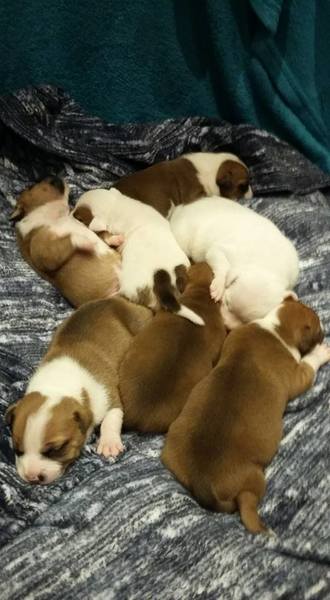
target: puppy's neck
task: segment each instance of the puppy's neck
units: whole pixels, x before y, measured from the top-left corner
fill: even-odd
[[[45,204],[34,209],[17,224],[17,228],[22,236],[23,238],[33,230],[42,226],[52,225],[61,218],[69,216],[69,207],[66,199],[59,199],[61,200],[52,201]]]
[[[292,338],[289,333],[285,329],[281,328],[281,324],[280,320],[278,316],[279,307],[277,307],[270,312],[263,318],[252,321],[259,325],[259,326],[273,334],[282,344],[284,346],[297,362],[299,362],[301,358],[301,355],[299,351],[296,347],[292,345]]]

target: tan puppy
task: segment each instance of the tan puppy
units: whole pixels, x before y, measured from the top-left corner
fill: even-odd
[[[191,491],[202,505],[217,511],[232,512],[239,510],[242,522],[251,533],[268,531],[257,513],[257,507],[265,492],[264,468],[269,464],[277,450],[282,436],[282,418],[288,401],[294,398],[312,386],[317,370],[330,359],[330,348],[321,343],[323,334],[318,317],[311,309],[297,301],[287,300],[265,318],[238,328],[229,334],[225,341],[219,363],[193,390],[182,412],[169,430],[162,456],[162,460],[182,484]]]
[[[225,336],[225,329],[217,306],[212,300],[209,293],[209,286],[212,279],[212,271],[204,262],[191,267],[188,273],[188,283],[181,297],[182,301],[205,321],[205,327],[200,327],[171,313],[163,311],[159,312],[134,339],[120,367],[119,380],[120,395],[124,406],[124,425],[128,428],[138,429],[139,431],[164,432],[179,414],[193,386],[207,374],[218,359]]]
[[[69,214],[68,195],[67,185],[58,177],[50,177],[26,190],[18,198],[16,207],[10,218],[18,221],[16,227],[18,243],[23,257],[37,273],[57,287],[73,306],[79,306],[91,300],[110,297],[119,291],[120,256],[107,244],[119,245],[123,240],[122,236],[107,236],[105,242]]]
[[[249,198],[253,196],[249,182],[249,173],[245,164],[235,155],[226,153],[198,152],[184,155],[177,159],[157,163],[147,168],[121,178],[113,185],[122,193],[156,208],[163,216],[167,216],[172,205],[187,204],[205,196],[216,195],[232,199]]]
[[[133,337],[152,317],[151,311],[118,297],[89,303],[77,310],[58,329],[42,362],[30,380],[24,397],[7,410],[7,420],[11,427],[18,474],[27,482],[47,484],[57,479],[72,462],[77,459],[84,445],[94,428],[101,423],[101,431],[97,451],[106,457],[115,456],[123,450],[121,439],[122,409],[118,391],[118,367]]]

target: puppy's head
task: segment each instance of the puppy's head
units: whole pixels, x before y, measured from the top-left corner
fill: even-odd
[[[91,208],[86,204],[81,203],[74,210],[72,214],[77,220],[96,233],[106,232],[107,228],[106,222],[102,218],[94,216]]]
[[[18,197],[15,209],[10,216],[10,219],[16,221],[20,220],[25,216],[37,208],[50,202],[63,200],[63,203],[68,203],[68,185],[60,178],[55,176],[51,176],[23,191]]]
[[[277,314],[279,320],[279,324],[276,329],[279,334],[286,343],[297,348],[301,354],[303,356],[312,350],[315,346],[323,341],[324,333],[319,318],[315,312],[309,307],[289,296],[284,301],[280,307]]]
[[[25,395],[21,400],[7,408],[6,419],[11,428],[17,471],[21,478],[29,483],[44,484],[50,483],[62,475],[66,468],[79,456],[93,422],[88,397],[83,394],[83,401],[79,402],[73,398],[65,397],[55,404],[48,398],[36,391]]]
[[[252,196],[252,191],[250,186],[249,171],[245,165],[233,156],[233,159],[228,159],[223,161],[218,170],[216,178],[216,181],[220,191],[220,195],[226,198],[232,199],[251,198]]]
[[[212,270],[206,262],[196,263],[191,265],[188,271],[187,276],[187,285],[192,286],[196,286],[205,287],[209,288],[214,276]]]

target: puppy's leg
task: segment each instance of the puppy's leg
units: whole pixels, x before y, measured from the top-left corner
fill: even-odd
[[[296,368],[292,382],[289,396],[289,400],[293,399],[308,389],[313,385],[315,377],[319,368],[323,365],[330,361],[330,347],[323,343],[317,345],[311,352],[304,356]]]
[[[100,437],[97,448],[97,453],[102,455],[107,458],[110,457],[117,457],[124,449],[121,438],[121,431],[123,419],[123,412],[121,408],[111,408],[108,412],[102,422],[100,432]]]
[[[227,282],[227,278],[229,274],[230,270],[230,264],[224,253],[220,246],[214,244],[207,252],[205,258],[206,261],[212,269],[214,274],[214,278],[211,284],[210,289],[211,296],[216,302],[220,300],[223,294]]]
[[[32,237],[30,248],[30,252],[31,260],[35,267],[41,271],[48,272],[52,272],[58,270],[63,264],[69,260],[75,251],[70,235],[63,237],[51,234],[47,228],[42,228],[37,234]]]

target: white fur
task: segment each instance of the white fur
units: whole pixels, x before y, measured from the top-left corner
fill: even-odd
[[[123,418],[123,411],[119,408],[112,408],[106,415],[101,425],[100,437],[97,449],[98,453],[106,457],[115,457],[124,450],[121,438],[121,433]]]
[[[187,255],[197,262],[207,261],[214,273],[214,279],[211,285],[211,295],[217,301],[221,299],[225,293],[225,306],[239,322],[246,322],[257,317],[263,317],[282,300],[286,292],[294,286],[298,277],[299,268],[298,255],[293,245],[270,220],[241,205],[234,201],[222,198],[214,197],[202,199],[188,205],[175,207],[169,220],[172,230],[178,242]],[[230,307],[234,305],[235,311]]]
[[[302,361],[310,365],[316,374],[319,368],[323,365],[330,361],[330,348],[324,343],[316,345],[312,351],[303,357]]]
[[[93,375],[72,358],[67,356],[62,356],[41,365],[32,377],[28,385],[26,393],[38,392],[47,398],[38,410],[29,416],[26,423],[23,442],[24,454],[16,458],[16,464],[19,475],[27,481],[36,480],[41,473],[45,478],[44,483],[49,483],[62,474],[62,465],[55,460],[48,459],[41,455],[46,426],[51,416],[52,409],[66,397],[74,398],[79,403],[83,402],[82,391],[86,391],[88,395],[94,423],[86,435],[86,440],[95,425],[99,424],[107,414],[111,404],[111,400],[105,387],[96,380]]]
[[[220,192],[219,187],[216,182],[216,176],[219,169],[223,162],[230,160],[240,163],[245,167],[247,166],[235,155],[230,153],[199,152],[200,153],[194,153],[183,155],[183,157],[189,160],[194,165],[197,170],[197,176],[201,184],[205,190],[205,194],[210,196],[219,195]],[[244,196],[247,199],[252,198],[252,191],[250,185]]]
[[[120,293],[132,300],[136,300],[139,292],[146,288],[153,289],[155,272],[160,269],[166,270],[171,278],[172,285],[176,287],[175,267],[182,264],[189,268],[189,260],[174,238],[167,220],[153,208],[139,201],[124,195],[114,188],[110,190],[96,189],[83,194],[76,205],[84,205],[90,207],[93,217],[89,227],[94,231],[108,230],[113,234],[123,234],[125,239],[122,249],[122,268],[120,278]],[[192,320],[187,311],[182,316]],[[194,314],[194,322],[197,322],[198,316]],[[153,301],[150,306],[154,308],[155,302]]]
[[[273,334],[282,344],[289,352],[298,363],[301,359],[301,354],[297,348],[287,344],[278,333],[276,329],[280,326],[280,321],[278,315],[279,310],[283,305],[281,304],[267,314],[264,318],[260,319],[255,319],[253,322],[259,325],[259,326]]]

